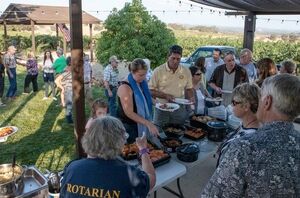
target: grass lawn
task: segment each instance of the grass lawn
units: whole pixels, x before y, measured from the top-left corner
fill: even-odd
[[[11,163],[12,159],[12,153],[16,152],[17,163],[23,165],[34,165],[43,171],[46,169],[53,171],[58,170],[62,170],[65,164],[69,161],[75,158],[75,150],[74,125],[66,124],[64,110],[60,106],[56,106],[60,103],[51,99],[43,101],[42,99],[44,95],[43,82],[41,71],[38,77],[39,92],[26,95],[22,95],[24,82],[26,73],[25,68],[18,66],[17,73],[18,86],[17,99],[8,103],[6,107],[0,107],[0,127],[11,125],[16,126],[20,129],[15,135],[10,136],[6,142],[0,144],[0,164],[7,163]],[[103,89],[96,87],[93,90],[94,98],[103,97]],[[7,77],[5,75],[5,96],[9,83]],[[86,114],[88,118],[90,110],[86,104]]]

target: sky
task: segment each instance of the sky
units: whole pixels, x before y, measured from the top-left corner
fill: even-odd
[[[224,16],[224,10],[223,10],[194,3],[188,0],[142,0],[143,3],[147,10],[164,22],[169,23],[173,23],[195,25],[200,25],[221,27],[234,27],[243,28],[244,22],[242,16]],[[300,32],[300,20],[300,15],[277,15],[273,16],[257,15],[256,30],[274,29],[289,32]],[[88,12],[101,20],[105,20],[113,8],[122,9],[126,2],[131,2],[131,0],[82,0],[82,9]],[[33,4],[59,6],[69,6],[69,0],[31,0],[25,4]],[[0,5],[0,11],[4,11],[10,3],[24,3],[24,0],[1,0]],[[201,14],[201,7],[203,7],[203,11]],[[213,13],[209,10],[216,11]],[[299,23],[297,24],[297,19]]]

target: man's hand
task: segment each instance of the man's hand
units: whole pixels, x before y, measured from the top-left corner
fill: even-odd
[[[165,99],[169,102],[173,102],[175,98],[173,95],[169,94],[165,94]]]
[[[112,91],[109,89],[108,92],[109,97],[112,97],[113,95]]]
[[[222,89],[220,87],[216,87],[215,90],[218,94],[222,94]]]

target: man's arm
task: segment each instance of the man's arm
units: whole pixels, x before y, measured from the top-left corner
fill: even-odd
[[[165,99],[168,101],[174,101],[174,99],[175,99],[173,95],[164,93],[164,92],[159,91],[152,89],[150,89],[151,94],[153,98],[158,98],[156,97],[160,98]]]

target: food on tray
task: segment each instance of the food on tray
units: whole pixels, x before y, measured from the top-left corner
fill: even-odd
[[[158,108],[170,110],[175,109],[175,107],[174,106],[170,106],[166,104],[162,104],[158,106],[160,107]]]
[[[13,172],[11,167],[10,170],[0,171],[0,184],[4,184],[5,183],[13,180]],[[16,167],[15,169],[14,167],[14,178],[15,178],[21,175],[21,171],[20,168]]]
[[[168,147],[177,147],[181,145],[181,144],[178,140],[174,139],[170,139],[172,140],[167,140],[163,142],[164,145]]]
[[[14,131],[13,127],[3,127],[0,131],[0,137],[4,137],[9,135],[14,132]]]
[[[196,128],[198,129],[190,129],[185,132],[186,135],[187,133],[187,135],[195,138],[199,138],[205,135],[205,133],[202,129]]]
[[[168,157],[168,154],[166,153],[162,150],[151,150],[149,154],[151,161],[154,162],[166,157]]]
[[[131,143],[133,144],[128,144],[124,145],[123,149],[122,150],[122,155],[127,158],[131,156],[137,156],[139,152],[139,150],[136,144],[137,143]],[[147,142],[147,146],[149,150],[150,150],[154,149],[152,145],[148,143]]]
[[[182,131],[183,130],[178,128],[172,127],[166,127],[168,128],[164,129],[165,132],[176,133],[181,133]]]
[[[192,120],[199,121],[197,122],[207,123],[209,121],[215,120],[214,119],[208,116],[192,116]]]

